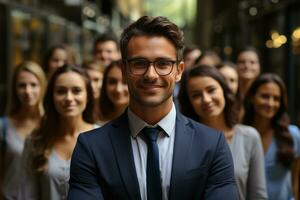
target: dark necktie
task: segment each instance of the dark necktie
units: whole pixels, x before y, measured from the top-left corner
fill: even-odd
[[[161,200],[162,198],[162,190],[160,173],[159,162],[159,152],[157,142],[158,134],[160,130],[159,128],[153,128],[145,127],[142,131],[145,137],[148,148],[147,159],[147,168],[146,172],[147,178],[146,176],[147,184],[147,200]]]

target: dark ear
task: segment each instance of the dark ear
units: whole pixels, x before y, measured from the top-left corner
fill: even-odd
[[[126,77],[126,72],[127,74],[126,65],[127,67],[126,61],[124,61],[122,60],[121,64],[121,68],[123,79],[125,79],[127,82]]]

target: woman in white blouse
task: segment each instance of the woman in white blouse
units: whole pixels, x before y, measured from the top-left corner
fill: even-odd
[[[68,185],[71,156],[76,143],[77,138],[80,133],[94,128],[92,115],[93,101],[93,94],[89,78],[83,69],[72,65],[65,65],[54,72],[49,82],[44,101],[45,115],[39,127],[26,142],[24,153],[22,183],[20,197],[27,200],[36,199],[51,200],[62,199],[66,199],[69,185]]]
[[[30,61],[25,61],[18,65],[15,69],[12,79],[9,101],[8,112],[6,116],[0,118],[0,200],[2,195],[4,199],[16,199],[19,188],[20,176],[20,161],[21,163],[24,144],[25,140],[38,125],[44,112],[42,106],[43,97],[46,87],[47,82],[46,77],[41,67],[37,63]]]

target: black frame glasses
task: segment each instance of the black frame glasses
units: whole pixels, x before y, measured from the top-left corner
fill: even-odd
[[[129,68],[130,73],[134,75],[144,75],[148,70],[151,64],[153,64],[153,66],[157,74],[161,76],[166,76],[170,74],[173,70],[173,67],[175,63],[177,63],[178,62],[173,60],[167,59],[159,59],[154,61],[150,61],[146,59],[142,58],[131,58],[133,59],[129,59],[126,61]]]

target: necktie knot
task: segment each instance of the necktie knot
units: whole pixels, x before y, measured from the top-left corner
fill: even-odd
[[[144,127],[142,130],[142,132],[144,135],[148,143],[149,142],[156,142],[157,140],[160,129],[159,127],[153,127],[155,128],[149,127]]]

